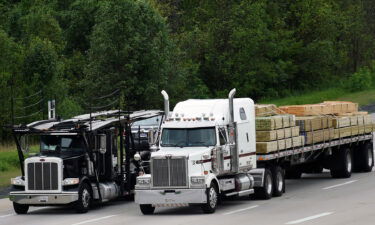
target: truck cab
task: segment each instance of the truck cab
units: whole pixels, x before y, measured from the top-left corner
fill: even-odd
[[[256,145],[255,138],[255,121],[254,102],[249,98],[233,98],[235,91],[230,92],[229,99],[221,99],[199,100],[193,99],[177,103],[173,111],[168,116],[162,125],[160,142],[159,146],[160,150],[151,154],[151,173],[138,177],[135,193],[135,201],[140,205],[141,211],[145,214],[154,213],[155,207],[168,206],[184,206],[192,204],[200,204],[204,213],[211,213],[215,211],[220,195],[233,196],[239,196],[253,194],[255,185],[260,185],[262,177],[262,172],[257,170],[255,150]]]

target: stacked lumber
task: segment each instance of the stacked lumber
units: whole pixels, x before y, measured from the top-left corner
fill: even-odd
[[[324,101],[323,103],[317,104],[299,105],[283,106],[279,107],[280,111],[290,114],[296,115],[296,125],[299,126],[301,134],[305,137],[305,144],[313,144],[330,140],[373,132],[374,125],[373,124],[371,115],[366,112],[358,111],[358,105],[357,103],[342,101]]]
[[[303,116],[326,115],[336,115],[346,113],[353,113],[358,112],[358,103],[339,101],[325,101],[325,102],[317,104],[296,105],[282,106],[279,107],[279,111],[289,114],[292,114],[298,116]]]
[[[295,137],[284,139],[274,141],[264,142],[257,142],[256,145],[256,149],[257,153],[262,153],[262,154],[289,149],[295,147],[299,147],[304,145],[304,137],[302,136],[298,136],[296,137]]]
[[[358,112],[358,103],[349,102],[345,101],[324,101],[323,104],[324,104],[331,107],[332,113],[333,114],[349,113]]]
[[[256,104],[255,106],[256,116],[272,116],[277,114],[277,109],[276,105],[272,104]]]
[[[295,126],[293,127],[292,127],[281,129],[267,131],[263,131],[261,130],[256,132],[256,140],[262,142],[272,141],[282,139],[298,136],[299,134],[299,127]]]
[[[297,124],[300,128],[300,130],[304,132],[309,131],[321,130],[322,129],[331,128],[332,126],[332,122],[333,122],[331,117],[323,116],[308,116],[310,117],[305,116],[303,117],[296,117],[296,126]]]
[[[300,146],[304,145],[304,136],[299,136],[300,132],[299,128],[295,122],[295,116],[291,115],[283,114],[284,115],[264,116],[256,117],[256,145],[257,153],[264,153],[262,154],[278,151]]]
[[[291,115],[275,115],[277,116],[261,117],[256,117],[256,130],[259,131],[264,131],[273,130],[290,127],[291,126],[295,126],[295,116]]]

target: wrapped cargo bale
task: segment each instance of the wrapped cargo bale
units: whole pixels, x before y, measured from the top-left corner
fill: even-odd
[[[299,136],[295,137],[289,138],[285,140],[286,149],[287,149],[303,146],[305,142],[305,137],[303,136]]]
[[[256,152],[259,153],[268,153],[277,151],[286,149],[285,148],[285,139],[281,140],[266,142],[256,142]]]
[[[305,136],[305,144],[307,145],[314,144],[326,141],[330,141],[330,140],[334,139],[334,129],[332,128],[326,128],[328,129],[317,130],[306,132],[301,132],[302,135]]]
[[[332,109],[331,105],[321,104],[307,104],[305,105],[298,105],[280,106],[279,108],[280,112],[283,112],[288,114],[292,114],[298,116],[306,116],[323,115],[332,114]]]
[[[363,134],[365,133],[365,127],[363,126],[349,126],[351,127],[347,127],[336,129],[335,128],[334,134],[334,138],[337,139],[343,138],[356,135]]]
[[[323,129],[332,127],[332,119],[331,117],[321,116],[312,116],[310,117],[296,117],[296,125],[300,127],[300,131],[311,131]]]
[[[345,113],[349,113],[358,112],[358,103],[356,103],[345,101],[324,101],[323,104],[327,105],[331,105],[332,107],[332,111],[334,114]]]
[[[272,104],[256,104],[255,106],[256,116],[272,116],[277,114],[277,109],[276,105]]]
[[[375,124],[368,124],[370,125],[366,125],[365,128],[365,133],[368,133],[375,132]]]
[[[336,139],[348,137],[356,135],[368,134],[374,132],[375,130],[375,125],[373,124],[366,124],[368,125],[363,125],[353,126],[337,129],[335,129],[334,134],[334,138]]]
[[[372,116],[370,115],[358,115],[360,116],[356,116],[357,121],[357,125],[365,125],[372,124]]]
[[[338,116],[351,116],[364,115],[368,115],[368,112],[366,111],[357,111],[359,112],[345,113],[339,113],[335,114]]]
[[[338,128],[347,127],[352,125],[351,122],[351,117],[336,117],[332,119],[332,124],[334,128]]]
[[[259,131],[266,131],[279,129],[288,127],[293,126],[295,126],[295,117],[292,115],[275,115],[277,116],[263,117],[256,117],[256,130]]]
[[[256,131],[256,141],[259,142],[264,142],[282,139],[292,137],[298,136],[299,134],[299,128],[298,126],[294,126],[294,127],[278,129],[279,130],[263,131]]]

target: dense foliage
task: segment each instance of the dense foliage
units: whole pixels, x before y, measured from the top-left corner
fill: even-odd
[[[308,90],[317,90],[339,85],[350,91],[355,91],[373,87],[375,74],[375,1],[369,0],[159,0],[0,0],[0,125],[11,124],[11,95],[19,99],[14,101],[15,115],[30,115],[46,105],[40,104],[24,108],[29,104],[38,103],[39,97],[21,99],[41,90],[45,100],[55,98],[58,103],[58,114],[65,118],[85,111],[91,103],[91,97],[108,94],[117,88],[121,90],[121,106],[127,110],[160,108],[162,103],[160,92],[163,88],[170,94],[172,103],[182,99],[191,98],[225,97],[232,87],[238,88],[238,96],[247,96],[256,100],[282,97]],[[16,119],[15,123],[23,123],[43,117],[40,113],[23,119]],[[7,138],[7,133],[1,131],[0,135],[3,140]]]

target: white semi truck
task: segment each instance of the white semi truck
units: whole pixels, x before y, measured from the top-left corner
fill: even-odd
[[[163,123],[159,145],[160,150],[151,154],[151,172],[138,177],[135,189],[135,202],[139,204],[143,214],[154,214],[155,207],[200,205],[204,213],[213,213],[217,207],[220,197],[225,196],[242,196],[255,194],[257,198],[268,199],[274,196],[281,196],[285,191],[285,174],[291,178],[299,178],[303,172],[322,170],[323,167],[331,170],[333,177],[349,178],[354,167],[357,171],[370,172],[374,164],[373,155],[373,137],[372,133],[342,138],[321,143],[260,155],[256,153],[255,112],[254,102],[249,98],[234,98],[235,88],[229,94],[229,99],[186,100],[177,104],[172,113],[169,113],[169,96],[163,91],[166,119]]]

